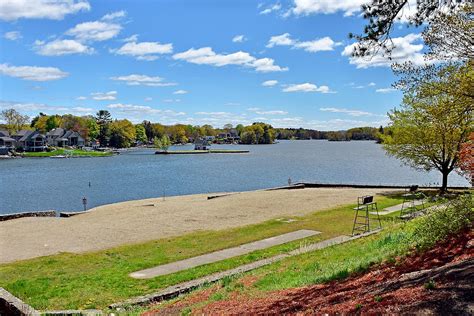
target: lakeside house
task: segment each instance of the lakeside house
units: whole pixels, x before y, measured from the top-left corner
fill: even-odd
[[[200,138],[196,140],[194,144],[195,146],[195,150],[210,150],[210,144],[208,140],[206,139]]]
[[[230,143],[237,143],[240,141],[240,137],[238,131],[235,129],[231,129],[227,132],[226,132],[218,134],[217,138],[219,142]]]
[[[10,149],[14,149],[16,145],[16,140],[10,137],[10,136],[9,132],[4,130],[0,130],[0,147]]]
[[[37,131],[25,130],[21,130],[12,136],[12,138],[16,140],[16,148],[21,148],[25,151],[30,151],[34,152],[41,151],[45,151],[47,147],[46,138],[45,136]]]
[[[61,128],[56,128],[47,133],[46,136],[47,142],[49,146],[62,147],[68,146],[83,147],[85,144],[85,139],[77,132],[69,130],[67,131]]]

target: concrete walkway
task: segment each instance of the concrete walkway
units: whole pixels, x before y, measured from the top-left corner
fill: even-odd
[[[222,250],[183,260],[135,272],[130,274],[131,278],[144,279],[148,279],[181,271],[207,264],[213,263],[234,257],[243,255],[258,250],[260,250],[279,245],[320,234],[320,232],[312,230],[300,230],[288,233],[265,239],[249,243],[236,247]]]
[[[403,203],[400,204],[385,208],[384,210],[379,212],[379,215],[385,215],[393,213],[399,211],[401,211],[403,206]],[[415,200],[414,203],[415,207],[416,206],[422,205],[422,201],[420,200]],[[405,209],[411,207],[411,203],[412,202],[409,201],[405,202]],[[378,213],[374,212],[370,212],[370,214],[376,215]]]
[[[352,237],[346,236],[339,236],[303,247],[292,251],[288,253],[281,254],[268,258],[260,260],[225,271],[216,273],[203,277],[171,286],[154,293],[129,299],[128,300],[110,305],[109,308],[115,310],[124,312],[127,308],[135,306],[144,306],[153,303],[158,302],[176,297],[181,294],[189,292],[204,285],[216,282],[224,278],[233,276],[254,270],[258,268],[266,266],[284,259],[332,246],[368,236],[379,232],[380,230],[373,231]]]

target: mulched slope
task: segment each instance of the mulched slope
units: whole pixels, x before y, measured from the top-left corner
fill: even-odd
[[[244,315],[318,314],[383,314],[390,313],[394,314],[417,313],[441,315],[474,315],[474,230],[468,230],[437,245],[432,249],[421,254],[414,253],[402,259],[398,259],[396,263],[380,265],[363,274],[353,276],[342,281],[334,281],[329,283],[268,293],[264,298],[249,297],[245,295],[231,295],[230,299],[211,303],[198,310],[193,310],[194,314]],[[204,291],[195,292],[189,297],[161,309],[145,313],[149,315],[161,315],[178,314],[185,308],[207,300],[216,290],[216,286]],[[434,279],[435,288],[426,288],[426,284]],[[254,282],[249,282],[245,287],[250,286]]]
[[[428,251],[420,255],[415,253],[394,264],[386,264],[373,269],[367,273],[349,278],[343,281],[336,281],[325,284],[274,292],[261,299],[253,299],[241,297],[227,301],[216,302],[209,305],[196,313],[213,314],[320,314],[324,313],[333,314],[353,314],[360,313],[364,314],[395,313],[460,314],[473,314],[474,300],[474,231],[467,231],[462,234],[452,237]],[[427,289],[426,285],[430,279],[435,279],[435,289]]]

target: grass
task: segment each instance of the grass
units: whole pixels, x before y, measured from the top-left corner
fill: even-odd
[[[113,155],[113,153],[109,152],[87,151],[76,149],[69,150],[60,148],[62,149],[56,149],[52,151],[48,152],[27,152],[23,153],[24,158],[25,157],[48,157],[60,155],[63,155],[75,157],[104,157]]]
[[[473,219],[474,211],[471,204],[467,204],[463,207],[456,203],[455,206],[408,222],[394,222],[380,233],[346,243],[337,245],[320,250],[288,258],[221,283],[222,288],[216,290],[210,299],[199,302],[193,302],[186,308],[190,310],[199,309],[219,298],[231,297],[235,294],[244,294],[247,298],[258,297],[265,297],[272,291],[323,283],[346,278],[354,273],[362,273],[368,270],[372,265],[384,262],[395,263],[395,258],[406,255],[416,248],[421,250],[420,245],[431,245],[438,240],[442,240],[451,233],[459,231],[464,227],[469,226]],[[420,235],[425,235],[424,227],[440,232],[431,235],[431,242],[421,239]],[[453,214],[448,223],[440,226],[433,226],[439,216],[447,216]],[[256,281],[251,286],[236,289],[237,285],[242,285],[244,278],[250,278]],[[436,289],[436,284],[431,280],[424,285],[427,290]],[[383,297],[375,296],[373,301],[381,302]],[[390,220],[387,215],[385,221]],[[395,216],[400,214],[396,211]]]
[[[132,297],[149,293],[168,286],[193,279],[219,271],[225,270],[260,259],[298,248],[308,243],[351,233],[353,217],[352,205],[324,211],[320,211],[303,217],[291,217],[297,220],[290,223],[280,220],[271,220],[258,224],[220,231],[201,231],[179,237],[162,239],[145,243],[123,246],[103,251],[80,254],[65,253],[7,264],[0,265],[0,285],[37,309],[78,309],[95,308],[104,309],[110,304]],[[128,274],[135,271],[179,260],[296,230],[309,229],[320,230],[322,234],[305,239],[304,243],[297,241],[244,255],[219,262],[148,280],[138,280],[130,278]],[[287,260],[270,268],[268,276],[259,282],[261,289],[276,288],[275,282],[281,282],[283,286],[315,281],[310,271],[314,268],[325,269],[326,261],[334,255],[332,269],[337,268],[337,260],[343,259],[342,253],[330,253],[331,249],[318,253],[321,257],[315,263],[313,255],[301,256],[295,261]],[[393,245],[397,240],[386,239],[382,244],[376,243],[361,252],[347,247],[348,253],[360,258],[350,266],[355,268],[370,261],[372,256],[380,251],[379,258],[389,251],[376,248],[387,243]],[[379,209],[400,203],[400,198],[378,197]],[[276,267],[284,267],[291,268],[293,263],[296,271],[287,277],[279,274]],[[295,264],[300,259],[307,263],[308,267],[301,269]],[[393,225],[392,217],[384,217],[384,226]],[[298,282],[295,278],[297,273],[303,273]],[[342,267],[341,276],[345,275]]]

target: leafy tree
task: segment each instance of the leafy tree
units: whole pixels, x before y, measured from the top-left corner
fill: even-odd
[[[46,131],[50,131],[53,129],[60,127],[62,123],[62,120],[60,116],[58,115],[53,115],[47,117],[45,129]]]
[[[12,134],[18,131],[25,125],[29,122],[29,118],[27,115],[23,115],[14,109],[5,109],[7,110],[3,110],[0,114],[0,116],[5,122],[6,120],[6,126],[9,132]]]
[[[99,137],[100,130],[99,126],[96,121],[95,118],[91,117],[87,117],[86,121],[86,125],[88,130],[88,140],[97,139],[98,135]]]
[[[409,0],[400,0],[386,1],[372,0],[370,3],[362,5],[363,16],[368,22],[363,31],[362,35],[349,34],[349,38],[354,38],[358,40],[358,45],[355,46],[354,55],[359,56],[368,56],[381,49],[389,55],[393,49],[391,41],[391,33],[395,23],[408,10],[410,5]],[[469,2],[468,0],[456,0],[436,1],[417,1],[415,13],[407,18],[410,25],[419,26],[426,22],[430,23],[434,17],[443,12],[447,12],[451,15],[458,8]],[[450,27],[445,25],[445,28]]]
[[[469,140],[461,146],[460,155],[459,153],[458,169],[459,173],[465,177],[474,187],[474,132],[472,132],[469,137]]]
[[[169,147],[171,146],[171,142],[169,137],[166,134],[161,137],[162,138],[155,137],[154,140],[154,147],[162,151],[168,151]]]
[[[442,182],[441,191],[445,192],[447,188],[448,176],[457,165],[462,144],[466,142],[470,133],[473,129],[473,117],[474,103],[470,95],[460,88],[453,89],[451,85],[457,80],[471,83],[465,86],[467,90],[474,85],[472,73],[472,66],[469,62],[463,65],[457,64],[449,64],[436,69],[436,75],[418,76],[417,80],[407,85],[402,85],[405,93],[401,110],[394,109],[389,115],[391,122],[390,127],[391,135],[383,135],[384,147],[388,153],[400,159],[406,164],[414,168],[428,171],[435,169],[442,173]],[[408,77],[414,76],[409,67],[406,71]],[[466,76],[466,78],[459,78],[459,76]]]
[[[98,139],[101,146],[107,146],[109,139],[109,125],[111,122],[111,115],[109,111],[105,110],[100,110],[96,115],[96,123],[98,124],[99,128],[99,134]]]
[[[36,116],[31,120],[30,127],[35,127],[36,123],[40,118],[40,117],[47,116],[47,115],[41,112],[40,111],[39,115]]]
[[[136,140],[139,142],[143,143],[147,143],[147,137],[145,129],[143,125],[139,124],[138,123],[135,127],[136,135]]]
[[[110,146],[118,148],[126,148],[130,147],[133,142],[136,138],[136,134],[134,125],[128,120],[124,119],[125,120],[115,120],[109,124],[110,134]]]
[[[48,127],[47,121],[48,123],[49,116],[43,115],[41,115],[34,118],[30,126],[34,128],[43,134],[49,131],[47,127]],[[34,123],[33,125],[33,121],[35,121]]]
[[[439,12],[430,22],[427,28],[423,31],[422,35],[425,42],[429,47],[429,51],[427,55],[430,58],[437,59],[454,60],[465,59],[470,60],[474,59],[474,3],[467,3],[458,10],[450,12]]]

